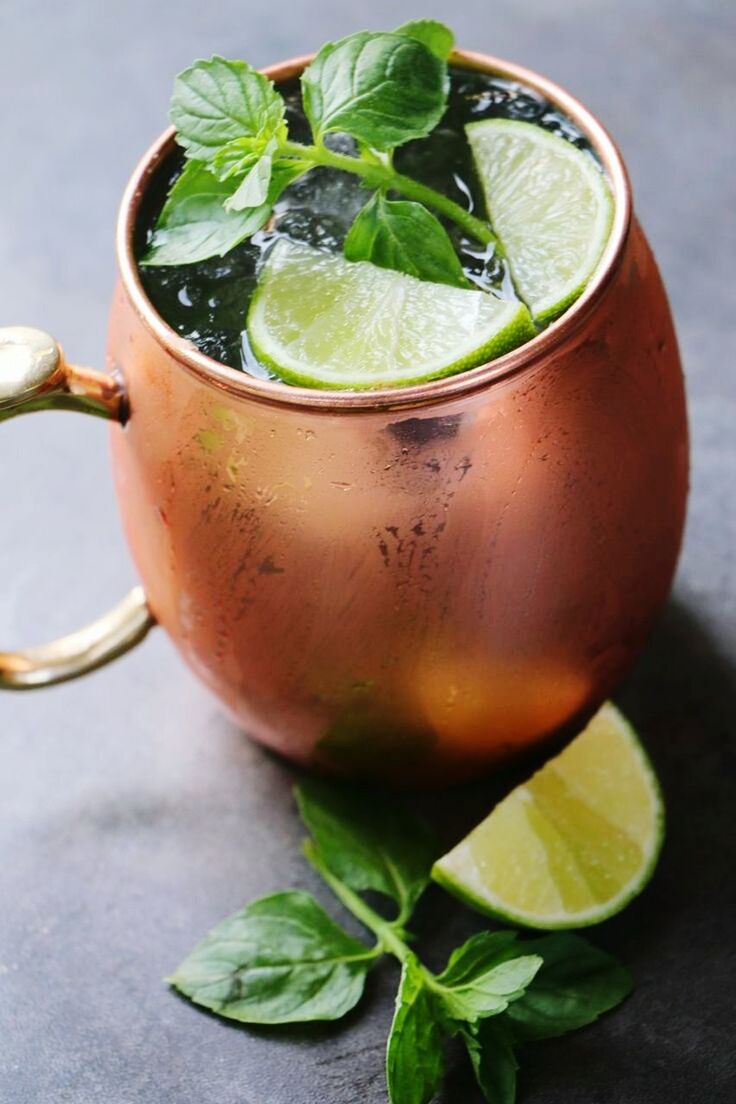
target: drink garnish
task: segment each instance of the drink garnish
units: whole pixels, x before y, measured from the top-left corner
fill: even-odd
[[[452,952],[442,972],[430,972],[412,948],[413,933],[409,929],[418,902],[427,887],[438,847],[432,831],[401,804],[373,791],[310,779],[296,788],[297,804],[310,835],[304,846],[306,857],[346,910],[373,936],[368,943],[347,933],[307,891],[289,890],[258,899],[217,925],[184,960],[169,980],[180,993],[216,1014],[248,1025],[339,1020],[361,1000],[368,971],[388,954],[398,960],[402,971],[387,1045],[386,1068],[390,1104],[428,1104],[440,1086],[445,1067],[444,1040],[455,1035],[464,1042],[480,1089],[492,1104],[514,1104],[519,1047],[531,1041],[553,1037],[587,1025],[621,1002],[631,990],[631,976],[614,958],[569,931],[523,940],[512,930],[480,930]],[[392,915],[365,898],[366,891],[389,901]]]
[[[592,153],[536,124],[496,117],[466,124],[465,132],[488,210],[475,212],[469,190],[461,202],[396,168],[393,155],[405,145],[429,137],[446,114],[450,84],[448,61],[454,42],[451,30],[434,20],[417,20],[389,32],[359,32],[323,46],[301,74],[301,104],[312,137],[290,119],[280,88],[247,62],[216,57],[196,62],[176,77],[170,114],[186,163],[170,190],[140,263],[160,268],[198,263],[225,254],[266,227],[288,237],[279,224],[285,190],[315,168],[358,177],[368,193],[341,242],[345,261],[313,265],[315,287],[295,288],[286,278],[287,260],[310,277],[301,253],[277,249],[261,268],[261,286],[250,304],[246,345],[261,370],[306,386],[356,389],[419,383],[475,367],[530,339],[579,297],[600,261],[611,228],[613,200],[603,173]],[[481,290],[487,305],[481,306],[460,253],[506,270],[504,285]],[[308,330],[293,340],[293,317],[307,300],[313,313]],[[335,287],[338,273],[352,286],[355,300],[334,302],[325,289]],[[390,286],[379,274],[386,269],[429,285],[423,296],[403,280]],[[451,321],[442,340],[427,301],[431,290],[440,320],[447,312]],[[358,318],[365,303],[366,311],[353,343],[345,317]],[[368,262],[379,275],[364,264],[351,275],[345,262]],[[287,283],[299,301],[291,304],[282,291]],[[417,315],[409,320],[409,305],[417,298]],[[465,291],[465,299],[442,290]],[[370,337],[384,349],[369,348]],[[425,324],[432,333],[422,341]]]
[[[589,153],[534,124],[510,119],[490,119],[468,124],[466,130],[493,227],[501,240],[517,291],[540,325],[554,320],[581,294],[597,265],[610,234],[613,206],[610,190],[597,163]]]
[[[360,389],[406,385],[447,376],[496,357],[536,334],[526,307],[517,301],[501,299],[483,292],[426,281],[368,263],[350,263],[340,255],[280,239],[268,255],[247,317],[247,333],[254,354],[281,379],[311,387]]]
[[[405,25],[394,32],[359,32],[323,46],[301,76],[304,109],[312,131],[312,144],[298,143],[289,137],[283,99],[273,82],[246,62],[218,57],[196,62],[176,77],[169,114],[188,160],[162,211],[150,244],[140,263],[147,265],[182,265],[225,253],[266,224],[283,188],[313,167],[325,166],[359,175],[367,188],[386,200],[381,205],[368,198],[350,245],[350,258],[424,275],[426,245],[448,256],[454,250],[444,227],[426,208],[432,208],[484,246],[496,240],[489,225],[446,196],[393,168],[392,155],[396,147],[429,134],[444,114],[449,87],[447,57],[454,43],[452,33],[441,24],[426,19]],[[335,133],[350,135],[357,143],[354,155],[330,149],[329,137]],[[468,286],[459,264],[449,261],[443,282]],[[387,193],[399,193],[410,201],[397,211]],[[385,234],[395,237],[397,249],[390,254],[385,249]],[[365,233],[368,221],[375,229]]]
[[[526,783],[514,789],[467,837],[434,865],[433,878],[468,904],[504,921],[544,929],[579,927],[598,923],[621,910],[650,881],[663,840],[664,811],[656,775],[635,733],[620,712],[610,702],[602,707],[579,736]]]

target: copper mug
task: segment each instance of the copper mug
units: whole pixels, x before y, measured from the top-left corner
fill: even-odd
[[[576,304],[534,340],[488,364],[438,382],[367,393],[339,393],[290,387],[248,376],[216,363],[173,332],[151,308],[138,277],[131,241],[141,196],[174,143],[172,130],[163,134],[140,162],[125,192],[117,229],[119,280],[112,307],[107,374],[69,365],[49,335],[19,327],[0,330],[0,419],[46,407],[72,409],[109,417],[117,495],[130,548],[143,584],[100,621],[51,645],[0,656],[0,685],[15,689],[48,685],[100,666],[137,643],[155,621],[164,627],[185,659],[250,735],[293,760],[322,769],[395,781],[447,782],[468,778],[584,717],[608,695],[637,655],[669,590],[681,540],[687,489],[687,426],[679,355],[665,292],[643,233],[632,217],[629,182],[620,155],[603,127],[575,98],[537,74],[485,55],[458,51],[453,61],[530,85],[574,120],[596,148],[614,193],[613,230],[597,273]],[[265,70],[277,82],[297,75],[310,59],[302,58]]]

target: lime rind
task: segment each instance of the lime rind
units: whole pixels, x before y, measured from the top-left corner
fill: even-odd
[[[545,325],[557,318],[581,295],[597,268],[610,235],[613,216],[613,201],[607,181],[592,155],[533,123],[507,119],[489,119],[467,124],[465,129],[486,200],[488,214],[505,252],[515,286],[538,324]]]
[[[282,239],[272,249],[266,261],[247,318],[248,339],[257,358],[283,380],[308,387],[356,390],[417,384],[461,372],[495,358],[535,336],[536,331],[526,306],[518,301],[499,299],[486,293],[430,283],[364,262],[348,262],[341,256]]]
[[[625,739],[639,778],[645,782],[651,807],[649,829],[646,839],[637,841],[641,846],[642,858],[635,875],[622,886],[619,892],[601,902],[584,909],[540,912],[518,908],[503,899],[484,882],[473,856],[470,842],[479,830],[483,830],[500,807],[513,798],[533,798],[527,787],[544,772],[554,769],[555,759],[547,764],[524,785],[519,787],[494,809],[485,820],[454,848],[434,864],[432,878],[449,892],[477,910],[496,919],[519,926],[547,930],[578,928],[595,925],[618,913],[646,887],[654,872],[664,839],[665,816],[664,805],[657,777],[648,756],[632,727],[612,703],[606,703],[592,721],[616,728]],[[513,844],[509,843],[510,860],[513,860]]]

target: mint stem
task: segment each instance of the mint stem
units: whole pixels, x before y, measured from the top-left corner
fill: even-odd
[[[407,197],[431,207],[455,222],[472,237],[484,245],[493,244],[497,251],[501,252],[499,243],[488,224],[474,216],[452,200],[432,188],[395,171],[391,165],[361,156],[356,157],[337,153],[324,146],[305,145],[285,139],[279,147],[282,154],[288,158],[294,158],[352,173],[363,177],[369,185],[400,192]]]
[[[376,936],[381,949],[395,956],[402,964],[411,952],[403,937],[404,931],[400,928],[401,916],[395,921],[387,921],[377,913],[352,890],[333,874],[321,859],[311,840],[307,840],[304,845],[304,854],[310,863],[332,890],[344,906],[366,927]]]
[[[406,933],[403,928],[405,917],[403,912],[393,921],[387,921],[377,913],[356,893],[335,876],[323,862],[312,840],[305,841],[303,850],[306,858],[349,912],[376,936],[377,940],[375,951],[378,956],[383,952],[391,954],[403,965],[411,955],[414,960],[415,968],[421,975],[426,986],[437,993],[445,992],[447,988],[438,982],[434,974],[425,967],[406,943]]]

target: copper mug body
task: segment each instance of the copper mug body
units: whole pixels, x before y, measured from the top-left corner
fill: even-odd
[[[687,435],[683,387],[676,341],[663,285],[641,229],[632,217],[626,173],[610,137],[576,100],[537,75],[480,54],[458,54],[456,61],[530,83],[575,119],[596,147],[611,182],[616,206],[612,236],[598,272],[579,302],[534,341],[486,366],[437,382],[398,390],[356,394],[311,391],[253,379],[215,363],[180,339],[155,315],[138,280],[131,242],[140,197],[172,146],[172,133],[164,135],[140,164],[126,192],[117,235],[120,275],[109,328],[109,365],[122,382],[114,412],[125,423],[112,428],[112,453],[120,511],[151,616],[167,630],[183,657],[249,735],[293,760],[325,770],[401,782],[443,783],[471,777],[584,717],[606,697],[635,659],[669,590],[681,539],[687,487]],[[267,71],[277,80],[296,74],[306,58]]]

